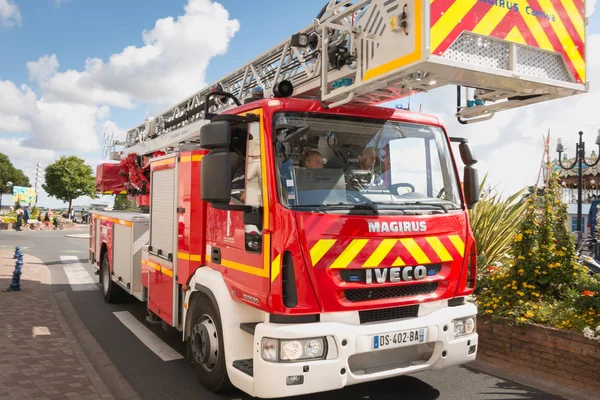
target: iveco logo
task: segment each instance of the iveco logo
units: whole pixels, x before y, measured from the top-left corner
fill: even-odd
[[[392,283],[401,281],[422,280],[427,276],[427,267],[420,265],[415,267],[409,266],[405,267],[381,268],[367,269],[365,283],[368,284],[372,284],[374,279],[376,283],[382,284],[388,282],[392,282]]]
[[[403,221],[396,221],[388,222],[383,221],[383,222],[368,222],[369,232],[423,232],[427,230],[426,221]]]

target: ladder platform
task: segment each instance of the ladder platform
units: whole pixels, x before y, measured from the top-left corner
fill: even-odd
[[[553,11],[539,10],[531,5],[527,14],[516,8],[522,5],[487,1],[468,2],[461,0],[329,0],[310,25],[226,76],[129,131],[125,142],[105,143],[105,153],[116,145],[124,145],[123,151],[110,151],[112,159],[124,158],[127,153],[146,155],[158,150],[173,148],[185,143],[197,143],[199,128],[213,115],[244,103],[256,95],[268,98],[272,96],[317,99],[330,109],[345,104],[367,104],[376,105],[449,85],[465,88],[465,94],[457,99],[456,116],[462,124],[487,120],[498,112],[588,92],[587,69],[586,19],[566,11],[564,6]],[[557,25],[570,27],[557,30]]]

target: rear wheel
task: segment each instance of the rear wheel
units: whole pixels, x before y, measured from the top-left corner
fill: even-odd
[[[187,342],[188,350],[188,354],[194,366],[197,378],[202,385],[207,389],[213,392],[221,392],[229,390],[233,387],[228,377],[225,360],[225,351],[220,317],[215,307],[207,297],[203,296],[202,298],[196,298],[191,310],[191,332]]]
[[[113,303],[119,301],[122,297],[122,290],[111,280],[110,271],[110,266],[108,256],[106,253],[102,256],[101,267],[100,276],[101,276],[100,280],[102,289],[102,293],[104,298],[107,303]]]

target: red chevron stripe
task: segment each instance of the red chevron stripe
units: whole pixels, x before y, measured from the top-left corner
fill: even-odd
[[[526,24],[521,14],[516,12],[508,12],[505,16],[492,32],[490,36],[505,39],[506,37],[515,26],[518,28],[525,41],[527,45],[533,46],[539,48],[539,45],[531,32],[529,28]]]
[[[573,2],[578,11],[579,11],[582,18],[585,18],[585,8],[584,1],[582,0],[573,0]]]
[[[479,22],[481,16],[484,16],[493,6],[486,2],[477,2],[467,13],[457,25],[450,33],[435,50],[433,54],[443,54],[463,31],[472,31]]]
[[[582,40],[574,26],[565,8],[560,0],[550,0],[552,4],[557,12],[567,31],[574,43],[579,53],[583,59],[585,59],[584,55],[585,51],[585,47]]]
[[[563,57],[567,65],[573,74],[573,75],[578,82],[581,82],[581,78],[575,68],[573,63],[563,47],[557,35],[551,25],[549,21],[543,17],[537,16],[537,19],[553,47],[556,52],[560,53]],[[538,0],[527,0],[531,7],[540,10],[544,9],[539,5]]]
[[[430,16],[431,22],[430,26],[434,26],[436,22],[440,19],[444,12],[446,12],[449,8],[456,1],[452,0],[435,0],[430,6]]]

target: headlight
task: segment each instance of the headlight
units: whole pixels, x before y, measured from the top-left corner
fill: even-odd
[[[468,317],[466,318],[457,319],[453,321],[454,327],[454,338],[474,333],[476,324],[475,321],[475,317]]]
[[[289,362],[311,360],[324,358],[326,354],[326,339],[323,337],[319,338],[299,339],[282,339],[262,338],[262,358],[267,361],[275,362],[280,361],[285,362]]]

